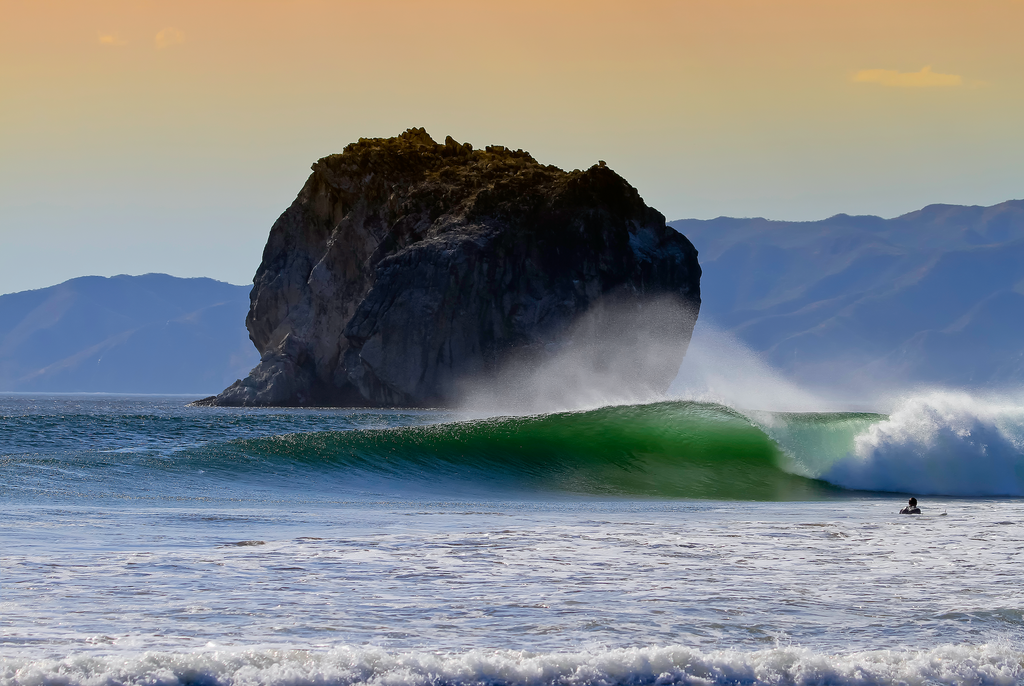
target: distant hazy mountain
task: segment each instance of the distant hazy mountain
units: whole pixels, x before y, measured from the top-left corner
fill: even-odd
[[[249,307],[249,286],[237,286],[205,278],[183,279],[161,274],[139,276],[81,277],[47,288],[0,296],[0,391],[174,393],[211,394],[243,376],[260,360],[243,324]]]
[[[787,222],[752,219],[681,220],[670,223],[695,243],[703,270],[700,324],[712,323],[736,336],[774,366],[806,386],[860,388],[922,384],[995,388],[1024,386],[1024,199],[989,207],[935,205],[892,219],[840,215],[816,222]],[[259,360],[244,325],[250,287],[149,273],[145,276],[83,277],[48,288],[0,296],[0,391],[192,393],[200,396],[215,393],[247,373]]]
[[[816,222],[785,222],[751,219],[680,220],[670,223],[695,243],[703,271],[701,317],[734,334],[778,368],[808,385],[875,386],[920,383],[976,387],[1019,386],[1024,380],[1024,201],[1014,200],[991,207],[935,205],[893,219],[840,215]]]

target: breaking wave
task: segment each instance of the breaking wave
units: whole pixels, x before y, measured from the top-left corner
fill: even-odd
[[[370,473],[408,481],[467,481],[503,489],[606,495],[762,500],[818,498],[837,489],[782,467],[787,460],[775,442],[739,412],[718,405],[681,401],[650,404],[606,407],[593,410],[518,417],[501,417],[421,426],[372,430],[305,433],[239,441],[230,448],[253,458],[302,462],[310,468]]]
[[[776,648],[750,652],[735,650],[703,651],[677,646],[541,654],[504,650],[476,650],[458,654],[426,652],[391,653],[379,648],[341,647],[320,652],[301,650],[210,650],[188,654],[154,653],[101,657],[83,654],[59,660],[24,661],[13,659],[0,660],[0,686],[36,686],[42,683],[65,686],[189,686],[356,686],[590,686],[696,684],[799,685],[822,684],[1015,684],[1024,679],[1024,653],[1005,645],[946,645],[923,651],[876,651],[831,655],[798,648]]]
[[[821,477],[842,487],[936,495],[979,496],[1024,496],[1024,406],[1013,401],[979,399],[964,393],[936,392],[910,398],[902,402],[888,418],[873,424],[857,435],[849,453],[822,473]]]
[[[425,426],[372,430],[306,433],[240,441],[232,447],[251,456],[272,457],[367,471],[399,478],[428,480],[443,477],[533,489],[593,494],[755,500],[778,500],[827,497],[843,489],[955,496],[1024,496],[1024,406],[980,400],[964,394],[936,393],[906,399],[889,416],[870,413],[795,413],[740,411],[712,403],[675,401],[522,417],[502,417]]]
[[[605,496],[747,500],[786,500],[836,497],[850,491],[877,491],[950,496],[1024,496],[1024,403],[945,392],[909,396],[889,414],[838,412],[775,412],[740,410],[716,403],[680,400],[605,407],[583,411],[452,421],[450,416],[436,415],[443,423],[368,429],[346,426],[344,413],[308,427],[341,426],[332,432],[293,425],[290,434],[268,425],[262,437],[232,438],[201,427],[179,427],[171,417],[155,435],[151,418],[130,416],[108,418],[110,435],[125,435],[132,447],[87,452],[51,450],[0,457],[6,480],[0,488],[27,493],[37,490],[133,494],[149,483],[164,491],[204,489],[211,498],[220,487],[242,493],[255,484],[270,498],[274,489],[301,488],[330,497],[339,492],[437,491],[451,485],[509,495],[566,493]],[[35,425],[48,419],[28,416],[11,419],[25,437],[37,434]],[[254,414],[244,429],[251,436],[261,420]],[[62,421],[74,429],[74,417]],[[205,433],[209,443],[194,440]]]

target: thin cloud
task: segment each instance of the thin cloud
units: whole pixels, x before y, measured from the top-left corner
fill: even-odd
[[[128,41],[125,41],[112,34],[102,34],[98,36],[98,41],[100,45],[121,46],[126,45]]]
[[[163,29],[157,33],[154,40],[157,49],[162,49],[183,43],[185,39],[184,33],[177,29],[172,27],[168,27]]]
[[[853,77],[854,82],[875,83],[885,86],[917,88],[930,87],[947,87],[964,85],[961,75],[934,73],[929,65],[916,72],[909,72],[905,73],[894,70],[880,69],[870,69],[858,71]]]

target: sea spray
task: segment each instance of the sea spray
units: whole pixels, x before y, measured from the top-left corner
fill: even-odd
[[[672,398],[721,404],[736,409],[755,409],[765,411],[819,412],[838,408],[789,380],[781,373],[773,368],[758,354],[734,336],[710,323],[705,319],[700,319],[695,327],[687,353],[667,394]]]
[[[603,298],[594,304],[568,328],[559,341],[546,344],[542,351],[531,348],[508,358],[500,368],[462,381],[459,385],[459,411],[466,417],[479,418],[499,416],[546,414],[595,409],[612,405],[640,405],[666,400],[666,392],[679,368],[679,362],[687,348],[687,338],[679,333],[692,328],[696,313],[691,304],[674,297],[649,295],[639,310],[631,299]]]

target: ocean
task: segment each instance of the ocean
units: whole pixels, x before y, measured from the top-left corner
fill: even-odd
[[[0,407],[0,686],[334,685],[435,686],[714,684],[1024,684],[1024,403],[937,391],[904,397],[887,412],[768,412],[688,399],[511,417],[475,417],[447,411],[198,408],[182,397],[3,395]],[[922,516],[898,515],[909,494],[921,500]]]

